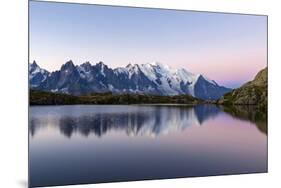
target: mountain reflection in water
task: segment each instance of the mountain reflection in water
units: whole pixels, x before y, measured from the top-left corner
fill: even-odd
[[[184,106],[126,105],[72,105],[68,106],[34,106],[30,107],[29,152],[30,186],[51,186],[86,183],[98,183],[105,182],[171,178],[248,173],[267,172],[267,131],[266,116],[254,108],[236,107],[221,107],[212,105]]]
[[[260,131],[267,133],[266,115],[253,108],[237,107],[220,107],[213,105],[198,105],[193,107],[187,106],[146,106],[144,105],[127,107],[122,105],[118,106],[103,105],[89,106],[80,106],[78,105],[65,108],[65,106],[37,107],[31,107],[30,128],[30,133],[33,138],[41,129],[51,127],[59,130],[61,134],[69,138],[74,134],[78,133],[83,136],[87,137],[92,134],[101,137],[112,131],[120,131],[125,133],[129,136],[155,136],[167,134],[174,131],[182,131],[188,128],[188,127],[204,125],[204,121],[217,116],[221,113],[226,113],[236,118],[254,123]]]

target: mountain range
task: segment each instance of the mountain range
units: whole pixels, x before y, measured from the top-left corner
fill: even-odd
[[[71,59],[61,66],[60,70],[50,72],[40,67],[35,61],[29,64],[29,76],[30,88],[32,89],[57,93],[64,93],[74,95],[83,95],[93,93],[100,93],[109,92],[121,94],[124,93],[130,93],[160,95],[168,96],[185,94],[202,99],[209,100],[214,100],[218,99],[226,93],[232,90],[230,89],[219,85],[213,80],[211,80],[200,74],[194,74],[182,68],[173,70],[168,66],[157,62],[142,64],[129,64],[125,67],[121,67],[113,69],[102,62],[93,65],[88,62],[86,62],[80,65],[74,65]]]

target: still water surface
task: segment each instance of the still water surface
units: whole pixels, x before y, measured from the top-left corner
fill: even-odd
[[[117,105],[73,105],[69,106],[30,106],[29,138],[30,182],[31,187],[40,186],[106,182],[135,180],[201,176],[261,172],[267,172],[267,125],[261,114],[248,110],[223,110],[217,106],[205,105],[190,107],[171,106]]]

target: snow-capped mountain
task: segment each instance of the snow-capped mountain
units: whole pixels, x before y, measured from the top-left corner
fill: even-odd
[[[49,72],[39,67],[35,61],[29,65],[30,83],[31,88],[36,89],[54,92],[67,93],[77,95],[86,94],[96,92],[130,93],[142,93],[160,95],[169,95],[188,94],[203,99],[218,99],[225,93],[230,91],[230,89],[219,85],[214,81],[207,78],[199,74],[194,74],[182,68],[180,69],[172,69],[168,66],[156,62],[143,64],[129,64],[125,67],[121,67],[113,69],[110,68],[102,62],[92,65],[88,62],[75,66],[71,60],[61,66],[60,70],[52,72]]]
[[[29,78],[30,86],[33,87],[38,87],[41,83],[45,81],[49,74],[49,72],[45,70],[40,68],[36,63],[34,60],[32,64],[29,64]]]

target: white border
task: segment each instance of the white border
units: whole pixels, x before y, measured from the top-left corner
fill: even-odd
[[[67,2],[74,2],[113,5],[177,9],[241,13],[260,14],[264,14],[269,15],[269,122],[269,174],[258,174],[192,178],[160,180],[99,184],[72,186],[60,186],[63,187],[96,187],[111,188],[109,187],[124,188],[134,187],[138,188],[147,186],[152,187],[210,187],[214,187],[218,188],[223,187],[233,188],[242,187],[253,187],[257,188],[262,187],[280,187],[280,162],[281,157],[280,153],[280,143],[281,133],[278,116],[280,111],[279,107],[281,94],[280,76],[281,68],[281,45],[280,37],[281,33],[280,22],[281,16],[278,1],[270,0],[185,0],[184,2],[181,0],[117,0],[67,0]],[[1,2],[0,19],[1,27],[0,31],[1,57],[1,72],[0,76],[1,96],[1,127],[0,146],[1,150],[0,159],[0,187],[10,187],[14,188],[27,186],[27,90],[27,43],[28,45],[27,34],[27,0],[8,0]]]

